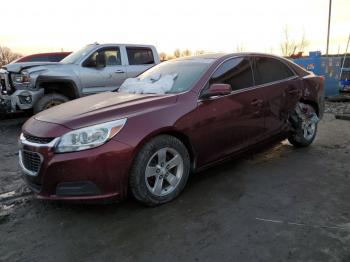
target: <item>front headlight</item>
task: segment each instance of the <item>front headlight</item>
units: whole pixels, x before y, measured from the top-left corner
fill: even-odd
[[[75,130],[67,133],[61,137],[59,141],[55,147],[55,152],[61,153],[66,152],[71,152],[84,150],[92,148],[97,147],[105,143],[117,134],[122,128],[126,124],[127,119],[125,118],[92,126],[80,129]]]
[[[24,71],[20,74],[14,74],[12,79],[15,84],[29,84],[30,82],[30,77],[28,72]]]

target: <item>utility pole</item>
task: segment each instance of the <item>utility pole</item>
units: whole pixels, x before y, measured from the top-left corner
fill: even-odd
[[[331,18],[331,14],[332,0],[329,0],[329,9],[328,22],[328,26],[327,41],[326,54],[328,57],[329,49],[329,44],[330,30]]]

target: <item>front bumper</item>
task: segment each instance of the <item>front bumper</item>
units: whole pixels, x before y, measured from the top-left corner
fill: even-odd
[[[93,200],[118,199],[123,198],[127,195],[128,177],[133,151],[131,147],[122,143],[112,139],[102,146],[95,148],[78,152],[54,154],[53,148],[58,139],[54,139],[50,143],[44,144],[39,144],[31,143],[21,136],[19,158],[24,178],[31,189],[36,193],[38,198],[52,200]],[[31,155],[28,161],[27,153]]]
[[[41,89],[37,90],[17,90],[9,96],[6,92],[1,92],[0,95],[0,102],[1,106],[5,109],[6,112],[11,113],[15,112],[19,110],[25,110],[33,108],[33,107],[36,103],[44,94],[44,89]]]

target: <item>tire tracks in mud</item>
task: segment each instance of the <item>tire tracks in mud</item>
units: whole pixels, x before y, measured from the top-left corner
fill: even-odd
[[[29,201],[33,198],[33,194],[29,189],[24,186],[22,186],[22,187],[16,190],[11,191],[3,193],[0,194],[0,224],[4,223],[9,221],[9,216],[14,213],[16,208],[21,206]]]
[[[17,144],[17,138],[20,131],[21,127],[27,118],[20,117],[18,118],[9,118],[0,121],[0,150],[1,148],[0,161],[1,165],[0,172],[0,224],[8,220],[9,215],[13,213],[15,209],[28,201],[32,196],[32,194],[26,186],[21,181],[18,167],[13,161],[18,157]]]

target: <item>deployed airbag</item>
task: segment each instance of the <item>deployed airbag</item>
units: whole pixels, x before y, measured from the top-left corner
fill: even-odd
[[[126,79],[119,89],[118,92],[132,93],[141,94],[147,93],[164,94],[170,91],[172,87],[177,76],[177,74],[168,74],[163,76],[159,74],[156,74],[142,79],[138,78],[130,78]]]

